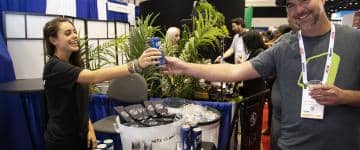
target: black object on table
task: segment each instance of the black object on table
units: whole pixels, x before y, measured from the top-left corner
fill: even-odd
[[[30,127],[26,104],[25,99],[25,95],[29,93],[38,92],[40,93],[40,103],[42,111],[41,110],[42,118],[42,129],[45,129],[45,123],[44,119],[48,118],[47,117],[47,113],[45,113],[46,103],[45,98],[43,92],[44,89],[43,82],[40,78],[35,78],[37,79],[18,79],[18,80],[1,83],[0,84],[0,93],[14,94],[18,94],[20,95],[21,103],[22,103],[25,115],[25,119],[27,124],[26,126],[30,132]],[[32,146],[34,150],[35,148],[34,142],[31,140],[33,144]]]
[[[107,92],[107,95],[109,99],[106,99],[106,111],[108,115],[112,115],[113,116],[108,116],[97,121],[93,123],[94,128],[96,132],[115,134],[117,134],[117,133],[114,128],[113,124],[115,123],[115,119],[117,115],[113,115],[113,109],[110,105],[110,99],[114,101],[125,105],[142,103],[148,99],[147,94],[148,96],[147,87],[147,86],[145,78],[141,75],[137,73],[133,74],[117,78],[111,81]]]

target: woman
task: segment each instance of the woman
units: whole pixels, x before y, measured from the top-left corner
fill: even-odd
[[[266,46],[260,33],[254,30],[250,30],[243,35],[243,40],[246,51],[249,53],[249,58],[246,60],[249,60],[255,57],[260,53],[266,49],[267,49],[267,46]],[[265,81],[263,79],[259,78],[257,79],[255,79],[244,81],[243,87],[240,90],[241,94],[245,97],[251,96],[252,95],[265,89],[266,89]]]
[[[168,28],[168,29],[166,33],[166,37],[165,35],[167,41],[170,41],[173,46],[178,46],[180,41],[180,29],[176,27],[172,27]]]
[[[96,140],[95,133],[88,115],[88,103],[89,99],[88,86],[89,83],[97,83],[112,79],[121,76],[140,71],[147,66],[159,63],[151,60],[159,59],[160,53],[155,49],[146,49],[143,53],[137,60],[132,61],[128,64],[109,68],[100,69],[92,71],[82,68],[83,64],[80,57],[78,42],[77,32],[72,22],[65,18],[55,18],[47,23],[43,29],[44,35],[44,41],[47,54],[50,58],[44,68],[43,77],[49,117],[46,130],[44,134],[46,149],[52,150],[56,149],[67,150],[71,149],[78,150],[93,148],[96,144]]]

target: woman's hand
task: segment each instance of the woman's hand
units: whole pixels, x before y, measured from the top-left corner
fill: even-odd
[[[143,69],[151,65],[159,64],[159,61],[158,60],[161,56],[161,52],[158,50],[154,48],[149,48],[147,49],[146,49],[138,59],[139,65],[141,68],[142,69]]]
[[[97,147],[96,138],[95,132],[92,124],[90,120],[89,119],[88,128],[88,132],[87,143],[87,147],[91,149],[95,149]]]

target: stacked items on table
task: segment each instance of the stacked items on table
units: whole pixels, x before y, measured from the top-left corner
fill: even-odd
[[[126,126],[135,127],[150,127],[162,125],[171,123],[180,119],[180,116],[175,114],[169,114],[168,111],[161,102],[157,101],[145,101],[144,103],[145,107],[144,107],[140,104],[132,105],[125,107],[121,106],[113,108],[117,111],[119,115],[121,124]]]

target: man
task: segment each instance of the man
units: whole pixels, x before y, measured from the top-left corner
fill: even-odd
[[[360,31],[352,28],[340,25],[332,25],[328,19],[324,10],[325,0],[286,0],[287,18],[299,26],[300,31],[295,34],[290,35],[288,40],[284,40],[265,51],[252,60],[237,65],[227,64],[219,64],[207,65],[187,63],[175,58],[167,57],[167,66],[163,68],[166,73],[175,74],[185,74],[209,80],[226,81],[238,81],[251,79],[259,77],[265,78],[272,75],[278,76],[273,86],[277,89],[273,91],[273,96],[277,96],[280,102],[274,103],[274,110],[280,112],[279,114],[275,113],[275,117],[279,119],[279,136],[277,143],[278,149],[291,150],[360,150],[360,61],[357,60],[360,56]],[[321,80],[321,84],[308,87],[311,80]]]
[[[234,63],[237,64],[238,64],[247,60],[249,56],[249,53],[245,50],[243,42],[242,35],[245,31],[244,26],[245,28],[245,24],[242,18],[234,18],[236,19],[232,19],[232,31],[235,32],[232,43],[230,47],[223,55],[224,56],[218,56],[215,61],[216,63],[220,63],[220,61],[229,57],[233,54],[235,53],[234,58]]]
[[[280,94],[278,90],[278,85],[273,86],[276,77],[271,75],[270,79],[270,81],[268,77],[268,83],[270,83],[269,87],[271,88],[271,92],[268,105],[269,110],[268,117],[268,126],[272,128],[269,130],[270,138],[270,149],[274,150],[279,149],[277,145],[277,141],[280,134],[280,127],[281,113],[281,109],[273,109],[274,105],[280,108],[281,102],[281,98]],[[273,45],[274,45],[282,41],[286,41],[292,39],[289,37],[296,36],[297,32],[298,32],[299,28],[294,22],[288,19],[288,22],[291,28],[291,31],[282,35],[276,40],[275,40]]]

